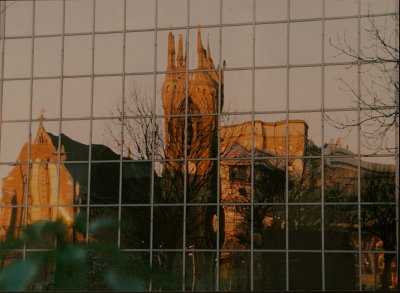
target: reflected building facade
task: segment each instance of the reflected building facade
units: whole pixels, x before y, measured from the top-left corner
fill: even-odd
[[[337,9],[329,1],[280,1],[208,1],[104,0],[22,1],[0,3],[8,18],[0,17],[0,161],[2,189],[0,200],[0,241],[21,237],[24,228],[40,221],[62,220],[69,228],[80,215],[86,219],[86,236],[69,232],[70,242],[105,242],[140,260],[147,267],[173,276],[171,283],[156,278],[144,281],[148,291],[178,291],[359,290],[398,290],[399,199],[398,182],[398,128],[387,134],[395,142],[391,152],[386,150],[368,151],[363,146],[363,125],[349,125],[350,130],[332,126],[328,118],[337,114],[360,118],[365,112],[360,106],[343,102],[349,95],[335,89],[333,80],[350,76],[347,66],[357,70],[349,83],[362,80],[366,65],[333,54],[328,39],[337,37],[340,25],[362,32],[366,1],[357,1],[356,9],[346,1],[347,9]],[[3,255],[0,270],[16,258],[42,252],[28,243],[22,248],[11,249],[14,254]],[[91,231],[88,227],[109,218],[118,224],[105,231]],[[49,114],[36,119],[31,116],[43,105],[49,105]],[[41,282],[55,279],[51,267]],[[154,15],[154,24],[137,13],[143,9],[143,15]],[[19,129],[27,130],[29,135],[17,137]],[[63,25],[45,25],[46,19]],[[389,18],[381,12],[376,17]],[[357,40],[360,49],[365,41]],[[200,18],[201,26],[192,22]],[[338,138],[326,143],[328,137]]]

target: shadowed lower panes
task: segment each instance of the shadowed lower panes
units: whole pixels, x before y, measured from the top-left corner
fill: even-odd
[[[286,286],[286,257],[284,253],[279,252],[267,253],[262,252],[254,253],[254,280],[254,289],[262,291],[265,290],[285,290]]]
[[[285,219],[286,219],[284,206],[276,206],[258,205],[254,205],[254,218],[253,222],[254,228],[254,247],[258,249],[285,249],[286,238]]]
[[[294,206],[289,206],[289,248],[293,249],[312,250],[321,249],[321,206],[313,206],[298,205]]]
[[[195,251],[188,251],[185,256],[186,257],[185,280],[185,289],[188,291],[198,291],[202,292],[207,291],[215,291],[216,289],[215,283],[216,273],[215,261],[216,261],[216,252],[207,252],[199,251],[193,250]],[[189,249],[196,249],[196,247],[189,246]]]
[[[121,245],[121,249],[148,249],[150,246],[150,207],[122,207],[121,210]]]
[[[289,253],[289,288],[292,290],[321,290],[322,286],[322,281],[321,260],[322,258],[321,253]]]
[[[122,204],[145,204],[150,202],[151,192],[152,175],[151,168],[151,162],[123,162],[122,171]]]
[[[250,291],[250,285],[252,281],[250,271],[251,266],[250,253],[226,252],[221,252],[219,258],[220,263],[219,268],[219,289],[223,291],[243,291],[247,292]]]
[[[182,249],[183,237],[183,206],[156,206],[153,210],[153,249]]]
[[[358,272],[358,255],[351,253],[325,253],[325,279],[326,289],[331,290],[354,290],[358,289],[358,281],[359,277]]]
[[[358,248],[358,209],[356,205],[328,205],[324,207],[325,219],[324,218],[325,231],[324,235],[325,239],[325,250],[354,250]]]

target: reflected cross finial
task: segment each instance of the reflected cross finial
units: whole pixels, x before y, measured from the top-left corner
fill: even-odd
[[[44,107],[43,106],[40,110],[40,112],[39,121],[42,122],[45,118],[44,119],[44,114],[46,111]]]

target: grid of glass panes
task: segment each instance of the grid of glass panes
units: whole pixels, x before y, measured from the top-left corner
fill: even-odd
[[[219,290],[374,289],[379,285],[370,281],[371,271],[375,282],[382,269],[378,261],[384,255],[395,254],[394,275],[397,269],[399,203],[398,184],[398,130],[388,131],[383,139],[389,143],[392,153],[381,148],[378,153],[369,148],[361,127],[353,126],[341,129],[326,121],[361,121],[364,112],[353,94],[367,93],[375,67],[357,61],[338,51],[335,46],[349,45],[358,52],[369,49],[371,41],[366,32],[372,20],[395,30],[392,15],[398,12],[398,1],[340,0],[129,0],[38,1],[1,1],[1,123],[0,166],[3,179],[12,168],[39,165],[29,159],[31,142],[35,137],[42,112],[44,128],[57,137],[58,173],[63,164],[84,174],[86,195],[84,202],[74,202],[74,206],[87,214],[87,225],[99,218],[109,216],[120,222],[139,222],[141,225],[120,225],[104,238],[128,253],[136,253],[148,261],[149,266],[166,266],[181,277],[174,290]],[[187,133],[189,121],[206,116],[217,116],[218,128],[249,121],[284,122],[286,128],[283,147],[289,149],[290,120],[304,120],[308,126],[308,141],[317,149],[298,156],[288,151],[275,156],[255,151],[255,127],[250,130],[250,150],[232,159],[223,155],[219,131],[218,150],[210,157],[190,158],[194,161],[207,161],[217,167],[216,194],[213,201],[196,203],[190,200],[190,185],[198,184],[189,172],[188,141],[184,141],[184,155],[177,158],[167,157],[163,151],[165,143],[162,85],[166,76],[168,34],[183,35],[187,64],[185,73],[196,72],[197,57],[196,53],[198,28],[202,33],[204,47],[209,44],[218,77],[224,76],[224,98],[219,84],[218,103],[222,110],[217,113],[190,114],[186,106],[184,114],[166,118],[183,120]],[[389,183],[396,186],[389,197],[364,199],[363,193],[368,183],[363,176],[364,162],[391,164],[396,172]],[[386,217],[395,217],[388,231],[395,239],[393,249],[384,249],[364,225],[367,215],[376,213],[377,208]],[[198,248],[189,241],[195,213],[213,211],[214,243]],[[348,180],[349,174],[330,169],[330,162],[353,165],[348,199],[334,197],[345,189],[329,190],[327,181],[333,178]],[[169,199],[162,179],[166,168],[172,165],[183,166],[182,182],[174,199]],[[269,178],[266,189],[274,189],[277,196],[269,199],[257,175],[264,166],[280,166],[283,185]],[[297,159],[314,171],[318,184],[291,181],[290,168]],[[225,180],[234,180],[245,186],[237,191],[243,196],[233,199],[225,198]],[[66,144],[68,138],[88,146],[85,153],[62,152],[58,146]],[[350,272],[350,288],[341,288],[334,277],[339,269]],[[15,250],[23,257],[40,250],[28,244]],[[28,160],[15,162],[24,143],[28,143]],[[339,137],[341,148],[351,151],[336,154],[325,149],[333,146]],[[226,229],[231,225],[237,244],[226,244]],[[98,145],[106,145],[114,155],[98,156]],[[109,190],[104,197],[99,188],[106,177]],[[212,276],[204,276],[204,264],[209,264]],[[30,179],[24,181],[27,198]],[[352,231],[340,230],[340,226],[352,227]],[[155,290],[162,289],[161,285],[150,284]],[[60,161],[62,156],[67,156],[67,164]],[[141,153],[133,146],[141,143]],[[21,208],[29,209],[27,199]],[[342,267],[337,267],[337,259],[341,259]],[[20,207],[2,205],[3,209]]]

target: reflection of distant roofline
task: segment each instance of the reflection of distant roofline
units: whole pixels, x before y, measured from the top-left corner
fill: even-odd
[[[254,123],[260,123],[264,125],[268,125],[272,126],[281,125],[286,123],[286,121],[288,121],[288,123],[304,123],[304,125],[306,125],[307,129],[309,128],[307,123],[304,121],[306,120],[296,119],[288,119],[290,120],[281,120],[273,122],[268,122],[260,120],[254,120]],[[237,126],[239,126],[252,123],[252,121],[244,121],[244,122],[226,125],[221,126],[221,128],[227,128]]]

